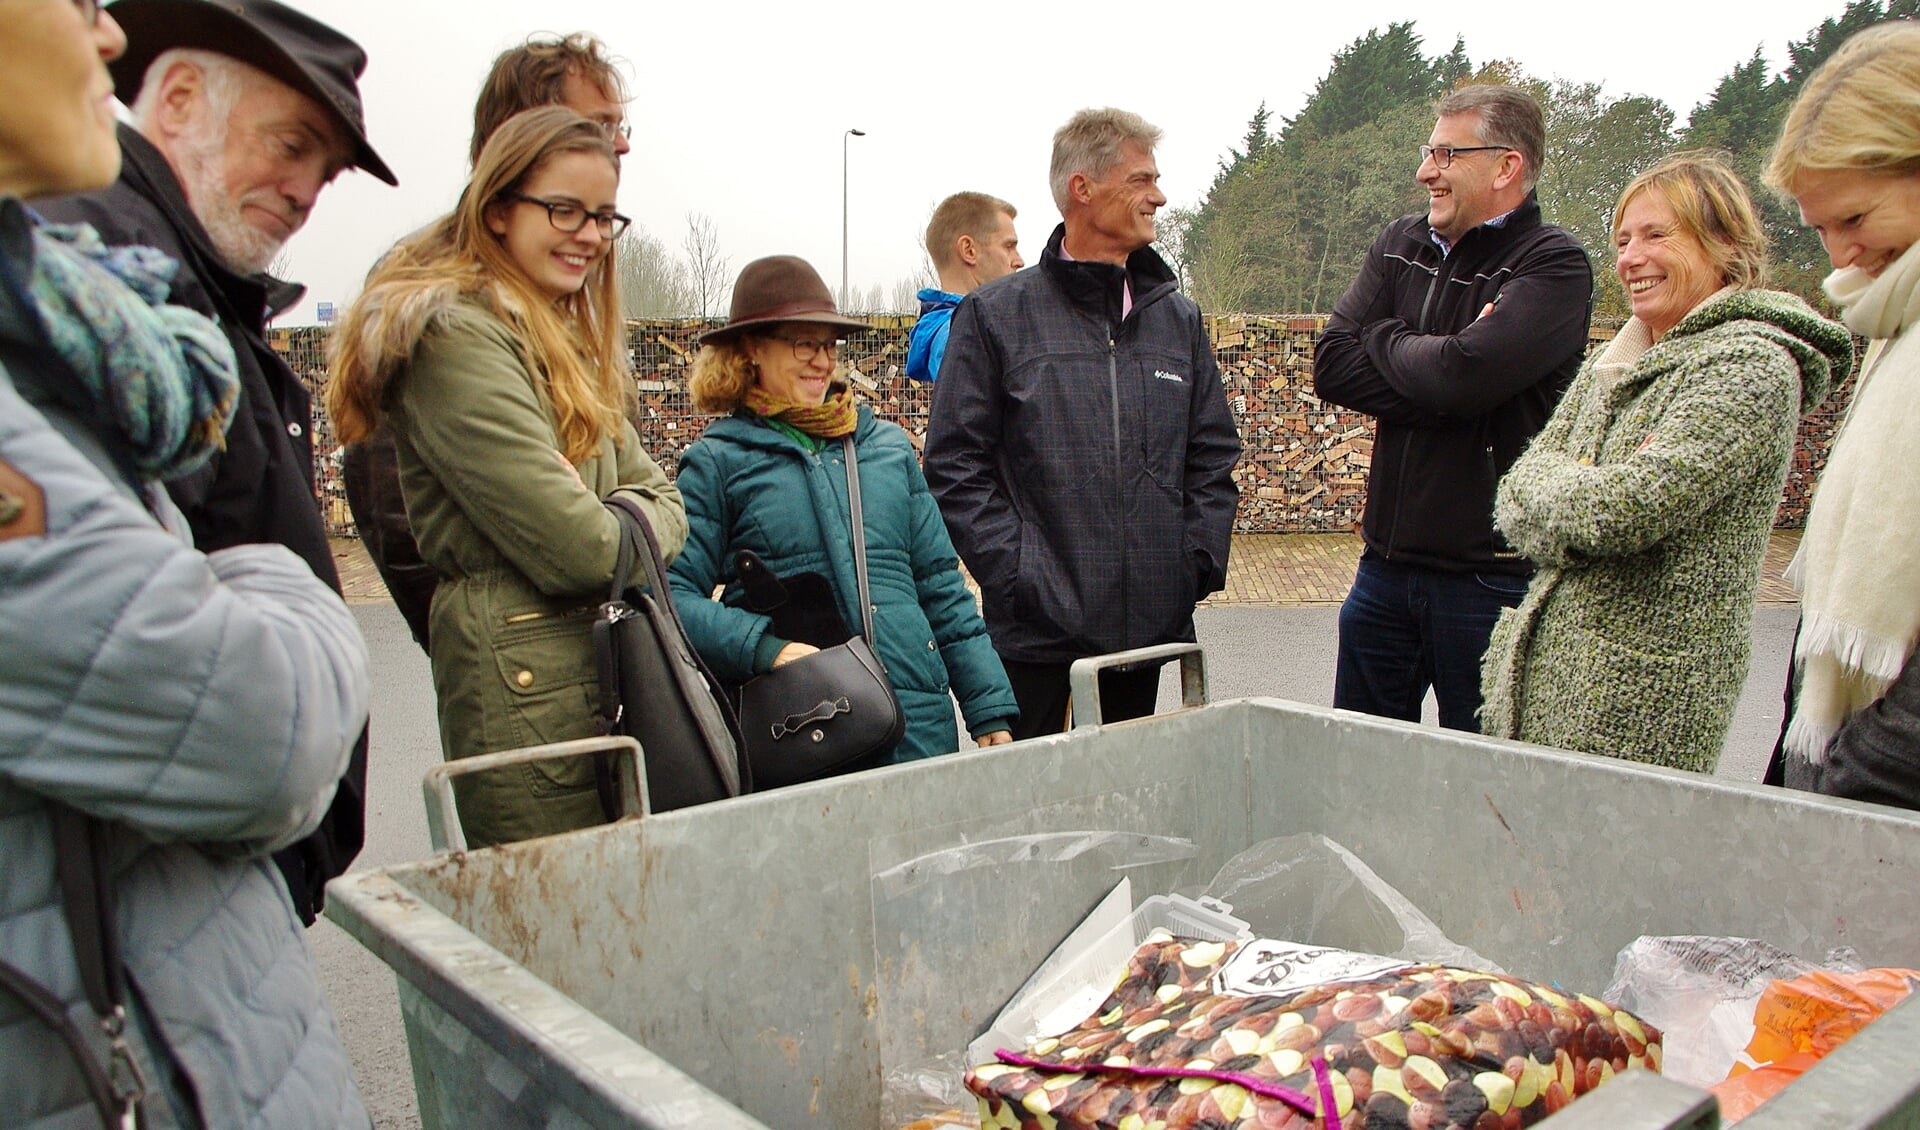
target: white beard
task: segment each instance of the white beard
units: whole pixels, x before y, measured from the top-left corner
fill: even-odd
[[[242,210],[243,200],[234,197],[228,188],[222,165],[225,137],[183,138],[178,150],[179,163],[176,170],[196,215],[221,257],[237,272],[250,275],[266,272],[285,243],[246,222]]]

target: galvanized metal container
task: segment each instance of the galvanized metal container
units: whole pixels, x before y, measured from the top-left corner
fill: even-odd
[[[1869,964],[1920,967],[1920,822],[1906,813],[1269,700],[1251,698],[654,816],[506,848],[454,853],[336,880],[327,913],[397,971],[423,1119],[428,1126],[878,1128],[883,1069],[961,1050],[1123,872],[1139,891],[1197,891],[1235,852],[1270,836],[1317,831],[1345,845],[1424,909],[1451,936],[1521,976],[1596,991],[1608,982],[1617,950],[1641,933],[1752,936],[1809,956],[1848,944]],[[1756,1129],[1920,1126],[1920,1005],[1908,1002],[1839,1050],[1743,1125]],[[1717,1127],[1711,1097],[1658,1077],[1634,1072],[1549,1120],[1555,1130]],[[1188,660],[1188,701],[1204,697],[1204,675]]]

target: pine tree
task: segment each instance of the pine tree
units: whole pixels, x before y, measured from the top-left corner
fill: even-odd
[[[1268,127],[1271,116],[1263,99],[1249,121],[1243,141],[1244,150],[1229,148],[1228,158],[1219,162],[1216,176],[1208,194],[1217,193],[1228,180],[1259,161],[1273,143]]]
[[[1281,144],[1291,150],[1318,139],[1335,136],[1364,125],[1409,102],[1430,99],[1438,91],[1437,67],[1421,54],[1421,41],[1410,22],[1390,24],[1384,34],[1375,28],[1337,53],[1328,72],[1319,82],[1300,114],[1287,122],[1281,136]]]

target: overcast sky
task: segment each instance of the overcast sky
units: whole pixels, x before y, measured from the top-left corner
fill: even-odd
[[[397,190],[355,171],[324,192],[307,227],[289,243],[290,275],[311,289],[280,325],[312,323],[317,301],[350,302],[370,264],[396,239],[450,208],[463,182],[473,100],[491,58],[533,31],[594,31],[623,59],[633,83],[633,152],[625,159],[620,207],[649,232],[677,248],[691,211],[711,216],[733,272],[760,255],[794,252],[812,261],[832,288],[840,285],[843,130],[867,131],[847,142],[850,278],[856,292],[913,275],[923,261],[918,239],[934,203],[960,188],[990,192],[1016,204],[1022,253],[1034,259],[1058,218],[1045,183],[1052,132],[1078,108],[1108,104],[1136,111],[1166,131],[1158,156],[1165,192],[1174,204],[1196,204],[1262,99],[1278,121],[1297,112],[1337,50],[1370,29],[1412,18],[1430,56],[1464,36],[1473,63],[1509,58],[1537,76],[1601,82],[1610,95],[1647,94],[1663,99],[1682,122],[1725,73],[1760,49],[1776,72],[1785,65],[1786,43],[1844,9],[1844,0],[1671,0],[1579,5],[1503,0],[1441,6],[1384,0],[1289,4],[1204,0],[1172,5],[1065,3],[1058,0],[805,4],[616,2],[611,0],[292,0],[358,40],[371,58],[362,86],[371,140],[402,181]]]

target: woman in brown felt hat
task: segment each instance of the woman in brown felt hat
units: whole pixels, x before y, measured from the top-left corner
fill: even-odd
[[[733,563],[740,550],[752,551],[798,600],[816,591],[818,613],[844,634],[861,628],[843,438],[852,435],[859,477],[875,644],[906,718],[906,731],[889,760],[899,762],[956,751],[954,696],[978,745],[1008,742],[1017,705],[974,602],[958,571],[957,558],[906,433],[858,402],[837,368],[838,337],[869,326],[839,314],[818,272],[797,256],[773,256],[746,265],[735,284],[728,324],[704,335],[688,386],[696,409],[723,414],[681,457],[677,481],[689,516],[688,542],[670,571],[675,601],[692,642],[722,679],[742,681],[816,650],[814,645],[775,634],[772,617],[752,611]],[[720,583],[727,588],[718,602],[710,596]]]

